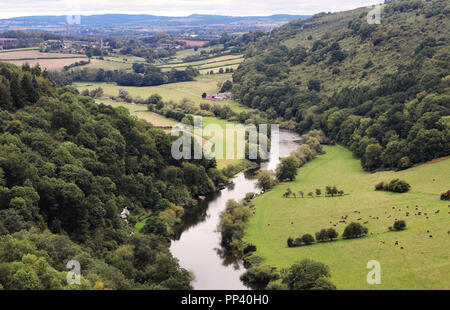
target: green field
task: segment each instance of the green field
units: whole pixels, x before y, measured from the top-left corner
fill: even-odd
[[[331,268],[332,280],[338,289],[450,289],[450,236],[449,232],[450,225],[449,202],[439,201],[439,193],[449,189],[450,181],[450,158],[438,160],[398,172],[380,172],[371,174],[363,171],[358,160],[343,146],[325,147],[326,154],[318,157],[301,168],[295,181],[279,185],[269,192],[255,199],[256,214],[251,220],[244,240],[257,246],[257,255],[265,259],[263,263],[278,267],[287,267],[296,261],[307,258],[325,263]],[[322,228],[333,227],[344,215],[348,215],[347,223],[368,221],[369,236],[361,239],[341,240],[288,249],[286,241],[289,236],[295,238],[307,233],[314,234]],[[381,181],[389,181],[394,178],[405,179],[412,187],[408,193],[401,194],[374,191],[374,185]],[[381,285],[369,285],[366,281],[366,276],[369,270],[365,266],[369,260],[378,260],[381,264]],[[343,190],[348,195],[333,198],[323,197],[306,198],[306,193],[314,192],[317,187],[323,190],[328,185],[334,185]],[[407,230],[399,232],[389,232],[388,227],[393,225],[395,218],[406,220]],[[300,190],[305,192],[305,198],[281,198],[288,187],[296,193]],[[341,236],[346,224],[340,222],[336,228]],[[420,210],[421,216],[416,215]],[[437,209],[440,213],[434,214]],[[394,245],[397,240],[399,245]]]
[[[214,75],[203,75],[196,77],[195,81],[164,84],[159,86],[139,87],[133,87],[119,86],[114,83],[107,83],[85,82],[72,84],[80,91],[87,89],[92,90],[99,87],[102,87],[106,96],[117,96],[120,88],[124,88],[128,90],[133,97],[139,96],[145,99],[156,93],[162,96],[163,100],[167,101],[172,100],[175,102],[179,102],[184,98],[188,98],[194,103],[199,104],[205,101],[201,98],[202,92],[211,93],[217,93],[218,89],[218,83],[222,83],[228,80],[232,80],[232,74],[218,74]],[[232,109],[237,113],[244,111],[249,109],[232,101],[223,101],[219,104],[229,104]]]
[[[174,120],[165,117],[159,114],[148,111],[147,106],[129,104],[124,102],[118,102],[111,100],[104,100],[96,99],[96,103],[101,103],[115,107],[123,107],[129,110],[131,115],[137,116],[139,118],[145,120],[150,123],[156,127],[171,127],[177,124],[178,122]]]

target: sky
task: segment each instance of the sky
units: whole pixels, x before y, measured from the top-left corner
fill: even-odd
[[[0,0],[0,18],[7,18],[20,16],[41,15],[74,15],[74,13],[85,15],[112,13],[137,14],[147,14],[167,16],[186,16],[192,14],[214,14],[238,16],[248,16],[282,14],[290,14],[309,15],[321,12],[332,12],[343,11],[359,7],[377,4],[383,0],[107,0],[18,0],[10,1]]]

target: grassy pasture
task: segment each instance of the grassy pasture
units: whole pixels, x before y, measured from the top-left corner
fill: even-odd
[[[298,177],[292,182],[279,185],[269,192],[255,199],[256,214],[250,221],[245,240],[257,246],[256,254],[264,259],[263,264],[268,264],[278,267],[288,267],[293,263],[304,258],[309,258],[325,263],[330,267],[333,281],[339,289],[450,289],[450,254],[449,250],[450,242],[450,210],[448,202],[439,200],[439,193],[449,189],[450,181],[450,158],[438,160],[398,172],[379,172],[371,174],[363,171],[358,160],[352,157],[351,152],[341,146],[325,147],[326,153],[299,169]],[[289,236],[295,238],[307,233],[313,234],[323,228],[328,228],[337,223],[336,229],[341,236],[346,225],[338,222],[343,215],[348,215],[347,224],[353,221],[362,223],[368,221],[369,236],[361,239],[345,240],[339,239],[335,241],[288,249],[286,241]],[[381,181],[389,181],[394,178],[405,179],[412,187],[409,192],[402,194],[374,191],[374,185]],[[368,285],[365,277],[369,271],[366,267],[368,260],[378,260],[381,264],[381,285]],[[324,190],[327,185],[336,186],[348,195],[340,197],[308,197],[306,193],[315,192],[316,187]],[[389,232],[388,227],[393,225],[395,218],[406,220],[407,230],[399,232]],[[281,197],[288,187],[296,193],[300,190],[305,193],[305,198],[285,198]],[[438,209],[441,213],[435,214]]]
[[[177,124],[176,120],[169,119],[159,114],[148,111],[146,106],[139,105],[135,105],[122,102],[118,102],[110,100],[105,100],[97,99],[96,102],[101,103],[115,107],[123,107],[129,110],[131,115],[137,116],[139,118],[145,120],[150,123],[156,127],[171,127]]]

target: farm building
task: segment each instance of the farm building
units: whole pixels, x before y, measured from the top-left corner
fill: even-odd
[[[226,93],[211,94],[207,94],[206,97],[204,97],[205,100],[214,101],[221,101],[232,100],[233,98],[233,96],[231,92],[224,92]]]

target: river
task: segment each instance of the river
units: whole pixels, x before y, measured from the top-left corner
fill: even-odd
[[[194,214],[186,216],[184,220],[184,229],[178,240],[172,241],[170,251],[179,260],[180,266],[194,273],[195,279],[192,284],[195,290],[244,290],[248,289],[239,279],[240,275],[244,273],[244,268],[241,260],[233,260],[223,254],[223,250],[220,244],[220,235],[217,231],[220,213],[224,211],[228,199],[242,200],[248,192],[261,192],[256,186],[253,172],[242,172],[233,179],[233,184],[202,202],[198,211]],[[271,151],[270,160],[261,164],[261,169],[274,170],[280,161],[279,158],[286,157],[300,145],[300,136],[292,131],[280,130],[279,139],[279,153]]]

